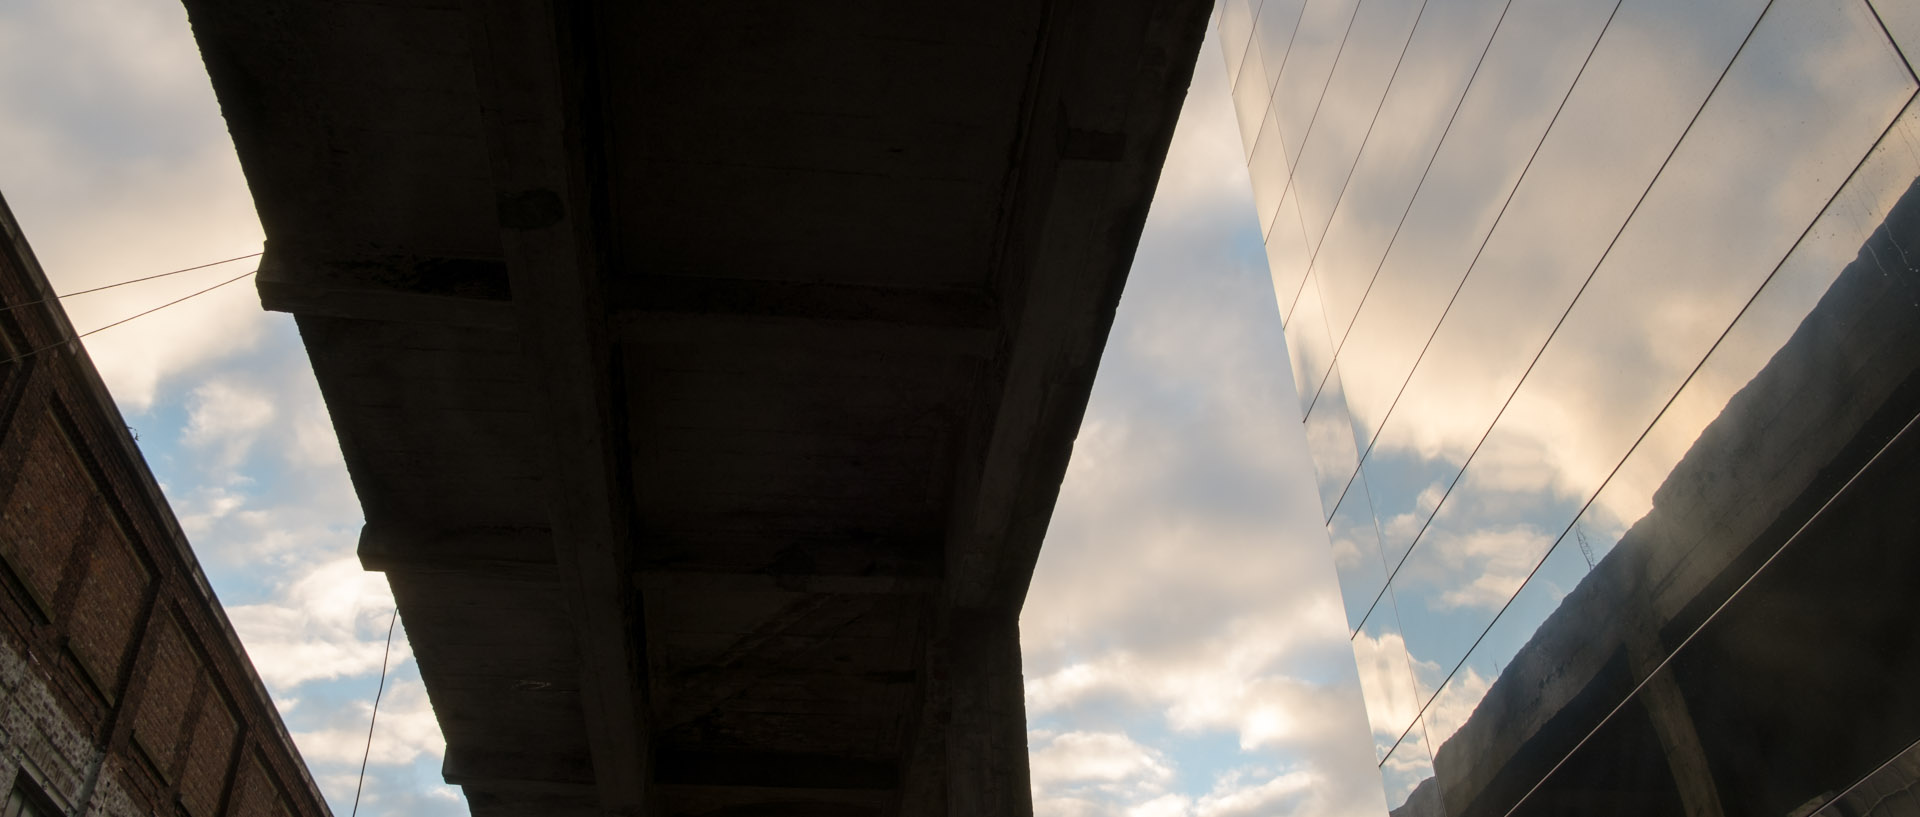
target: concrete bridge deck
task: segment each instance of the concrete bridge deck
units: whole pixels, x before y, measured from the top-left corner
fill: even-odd
[[[1016,620],[1201,39],[1210,4],[1194,1],[822,3],[186,0],[270,243],[258,284],[265,306],[296,315],[367,518],[360,558],[390,579],[448,745],[444,770],[479,814],[1013,815],[1030,813]]]

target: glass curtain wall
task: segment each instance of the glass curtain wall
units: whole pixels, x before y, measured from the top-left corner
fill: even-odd
[[[1272,275],[1388,799],[1396,814],[1846,815],[1893,812],[1868,793],[1912,785],[1920,723],[1920,441],[1920,83],[1920,3],[1869,0],[1224,0],[1217,17]]]

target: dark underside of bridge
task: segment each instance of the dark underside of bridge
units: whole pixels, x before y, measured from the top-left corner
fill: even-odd
[[[296,315],[367,519],[359,556],[389,578],[448,745],[444,769],[478,814],[1013,815],[1030,813],[1016,620],[1202,36],[1210,4],[1190,0],[742,2],[186,1],[269,241],[258,285],[265,306]]]

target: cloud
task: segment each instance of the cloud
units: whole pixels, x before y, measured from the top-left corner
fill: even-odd
[[[382,661],[387,620],[394,605],[384,575],[363,571],[355,558],[347,557],[327,562],[298,577],[279,590],[272,601],[228,607],[229,614],[263,680],[276,689],[292,689],[310,681],[362,675],[377,671]],[[407,656],[405,638],[396,638],[395,657]]]
[[[1157,752],[1137,743],[1123,733],[1075,731],[1057,735],[1041,732],[1030,733],[1030,774],[1035,788],[1048,789],[1058,786],[1112,789],[1126,788],[1158,791],[1173,778],[1173,771],[1167,760]]]
[[[221,468],[231,468],[244,457],[263,429],[277,417],[272,395],[261,390],[226,380],[210,380],[195,388],[189,401],[190,412],[185,440],[190,445],[204,448],[215,447],[219,450],[214,460]]]
[[[14,4],[0,21],[0,154],[33,160],[0,163],[0,185],[57,292],[70,292],[257,251],[263,235],[181,5],[130,0],[63,0]],[[139,412],[152,404],[161,384],[200,365],[232,354],[258,341],[268,320],[244,280],[85,341],[98,369],[122,406]],[[70,299],[65,304],[79,332],[99,327],[247,271],[244,262]]]
[[[416,679],[389,679],[375,719],[371,701],[360,701],[341,710],[335,726],[295,732],[294,736],[305,760],[312,764],[358,765],[365,751],[368,764],[399,765],[412,763],[423,754],[437,758],[445,754],[445,742],[422,683]],[[369,744],[367,725],[371,718],[375,727],[374,738]]]
[[[1031,738],[1037,816],[1205,817],[1260,814],[1337,815],[1384,809],[1324,527],[1301,426],[1217,45],[1208,40],[1184,110],[1022,614],[1021,629],[1029,718],[1044,728]]]
[[[1220,786],[1196,803],[1192,813],[1196,817],[1259,817],[1301,813],[1303,804],[1313,793],[1315,778],[1310,772],[1292,771],[1258,782],[1241,785],[1237,777],[1223,780]]]

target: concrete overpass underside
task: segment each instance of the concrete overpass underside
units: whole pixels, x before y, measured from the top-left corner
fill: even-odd
[[[1206,24],[1210,4],[1185,0],[874,2],[186,1],[270,243],[258,283],[264,305],[296,316],[367,519],[359,556],[390,580],[448,745],[444,771],[480,815],[1014,815],[1031,813],[1016,620]]]

